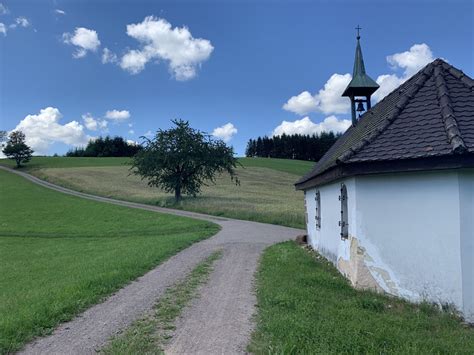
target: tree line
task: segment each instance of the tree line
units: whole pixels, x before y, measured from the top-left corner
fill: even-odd
[[[132,157],[143,148],[140,145],[128,142],[122,137],[118,136],[114,137],[106,136],[105,138],[101,137],[89,141],[86,147],[80,147],[69,150],[65,155],[69,157]]]
[[[270,137],[266,136],[255,139],[250,139],[247,144],[246,153],[246,157],[261,157],[304,160],[313,161],[318,161],[329,149],[341,135],[340,133],[326,132],[319,133],[321,134],[305,135],[296,134],[276,136]]]

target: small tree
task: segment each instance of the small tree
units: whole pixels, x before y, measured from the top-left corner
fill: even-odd
[[[10,133],[6,146],[5,146],[2,151],[8,158],[16,161],[17,167],[21,167],[21,163],[29,162],[34,151],[25,143],[25,134],[20,131],[14,131]]]
[[[237,185],[238,183],[235,172],[238,162],[234,155],[233,148],[227,146],[223,141],[214,139],[207,134],[190,127],[188,121],[178,120],[171,120],[175,127],[168,130],[159,130],[153,139],[141,138],[145,140],[143,149],[134,156],[132,166],[133,172],[148,180],[148,185],[157,187],[169,192],[173,192],[177,203],[185,193],[195,197],[200,191],[203,185],[207,186],[207,182],[215,183],[216,175],[226,171]]]

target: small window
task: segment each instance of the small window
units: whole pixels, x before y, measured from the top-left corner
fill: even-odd
[[[339,222],[339,224],[341,228],[341,239],[348,239],[348,204],[347,189],[345,185],[346,184],[341,184],[341,187],[339,199],[341,203],[341,219]]]
[[[318,229],[318,231],[321,227],[321,202],[320,193],[321,192],[317,191],[315,196],[316,208],[316,212],[315,216],[316,222],[316,229]]]

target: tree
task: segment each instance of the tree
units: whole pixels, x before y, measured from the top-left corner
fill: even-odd
[[[233,148],[229,147],[221,140],[213,139],[210,135],[190,127],[188,121],[179,120],[171,120],[175,127],[168,130],[159,130],[153,139],[140,137],[145,140],[143,149],[134,156],[131,170],[137,175],[148,180],[148,185],[160,188],[167,192],[173,192],[177,203],[184,193],[195,197],[208,182],[215,183],[216,176],[226,171],[234,182],[239,183],[235,171],[238,162],[234,155]]]
[[[6,146],[3,148],[3,152],[8,158],[16,161],[17,167],[21,167],[21,163],[29,162],[34,151],[25,143],[25,134],[20,131],[14,131],[10,133]]]

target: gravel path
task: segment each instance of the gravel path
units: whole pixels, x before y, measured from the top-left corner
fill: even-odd
[[[221,231],[211,238],[195,244],[179,253],[108,298],[102,303],[95,305],[71,321],[61,325],[49,336],[38,339],[27,345],[21,353],[28,354],[93,354],[104,345],[110,337],[119,332],[150,310],[156,301],[168,287],[181,280],[202,260],[218,249],[223,250],[223,256],[216,263],[208,283],[202,287],[200,297],[194,300],[190,306],[186,308],[178,321],[175,335],[164,351],[169,354],[227,354],[244,353],[253,327],[252,317],[255,311],[256,298],[253,292],[253,282],[260,255],[265,247],[274,243],[294,238],[301,230],[279,226],[217,217],[196,213],[162,208],[100,197],[78,192],[49,183],[22,172],[0,167],[2,169],[13,172],[35,183],[60,192],[89,199],[135,208],[207,220],[218,224],[222,227]]]

